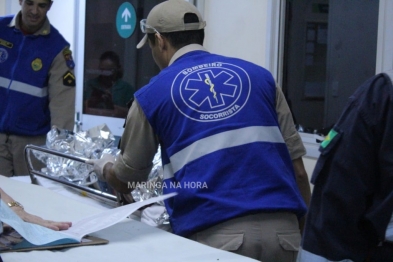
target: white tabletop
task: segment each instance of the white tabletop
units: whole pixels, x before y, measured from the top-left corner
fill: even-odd
[[[111,208],[116,207],[116,203],[112,201],[108,200],[107,201],[94,199],[84,192],[80,190],[43,177],[35,176],[35,178],[39,185],[40,185],[66,197],[98,208],[104,210]],[[31,180],[30,176],[14,176],[16,177],[11,177],[11,179],[31,184]]]
[[[132,219],[127,219],[115,225],[90,235],[110,240],[108,244],[104,245],[76,247],[54,251],[45,250],[24,252],[2,253],[1,256],[4,262],[40,262],[44,261],[69,262],[89,262],[112,261],[119,262],[126,261],[193,262],[209,261],[214,262],[222,262],[231,261],[235,262],[256,261],[249,258],[209,247],[162,230],[147,225]],[[0,175],[0,187],[16,200],[22,203],[27,211],[48,219],[62,221],[75,221],[92,214],[102,212],[101,208],[75,200],[44,187],[30,184],[5,177]]]

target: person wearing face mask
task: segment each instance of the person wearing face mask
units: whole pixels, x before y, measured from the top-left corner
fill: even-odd
[[[99,76],[95,78],[88,80],[85,85],[84,95],[85,113],[89,113],[100,112],[93,109],[106,109],[100,114],[107,112],[110,116],[119,117],[125,117],[128,111],[127,103],[130,101],[135,91],[134,87],[127,82],[122,80],[123,72],[119,57],[114,51],[107,51],[102,53],[99,59]]]
[[[75,86],[74,63],[70,49],[70,45],[57,29],[51,25],[47,17],[47,13],[51,7],[54,1],[46,0],[18,0],[21,7],[19,14],[0,17],[0,136],[0,174],[7,176],[29,175],[24,156],[24,149],[27,144],[44,145],[47,133],[53,125],[63,129],[73,130],[74,126],[75,104]]]

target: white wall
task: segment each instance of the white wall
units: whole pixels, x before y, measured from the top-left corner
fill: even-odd
[[[54,0],[51,8],[48,13],[48,17],[52,25],[59,30],[59,31],[71,45],[71,50],[75,50],[75,34],[76,23],[75,25],[76,19],[76,0]]]
[[[267,23],[267,16],[268,0],[248,0],[244,1],[232,0],[216,0],[212,1],[205,1],[204,6],[204,17],[207,23],[205,31],[206,33],[204,45],[209,51],[223,55],[236,57],[248,60],[257,64],[264,66],[265,64],[266,37],[267,31],[266,27]]]
[[[6,14],[5,9],[5,0],[0,0],[0,16],[2,16]]]
[[[304,157],[303,156],[303,161],[305,168],[306,171],[308,175],[309,179],[310,182],[312,174],[312,173],[315,167],[315,165],[317,160],[316,158]],[[313,189],[313,185],[310,183],[311,190]]]
[[[4,2],[5,9],[4,10],[4,14],[7,15],[12,14],[16,14],[20,9],[19,1],[17,0],[0,0],[0,2]]]

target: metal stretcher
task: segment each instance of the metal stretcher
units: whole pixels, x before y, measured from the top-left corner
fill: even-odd
[[[85,163],[88,159],[69,154],[63,153],[49,149],[44,146],[38,146],[29,144],[25,148],[25,158],[27,165],[32,184],[39,184],[37,180],[36,176],[42,177],[57,182],[73,189],[79,192],[83,195],[86,195],[92,198],[110,205],[115,207],[121,205],[120,199],[120,195],[113,195],[96,189],[86,185],[80,185],[67,180],[63,178],[49,175],[45,174],[42,170],[37,170],[37,164],[39,160],[34,161],[31,156],[35,150],[41,153],[46,153],[46,154],[64,158],[70,160]]]

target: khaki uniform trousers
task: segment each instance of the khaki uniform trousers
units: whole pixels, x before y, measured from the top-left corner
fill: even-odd
[[[190,239],[209,246],[228,251],[255,259],[260,261],[269,262],[294,262],[296,259],[301,240],[301,236],[299,228],[298,220],[295,214],[287,212],[276,212],[272,213],[262,213],[245,216],[229,220],[197,233],[189,237]]]
[[[46,135],[40,136],[26,136],[8,135],[0,132],[0,174],[8,177],[15,176],[29,175],[27,164],[25,160],[25,156],[24,151],[26,145],[31,144],[39,146],[45,145],[46,141]]]

